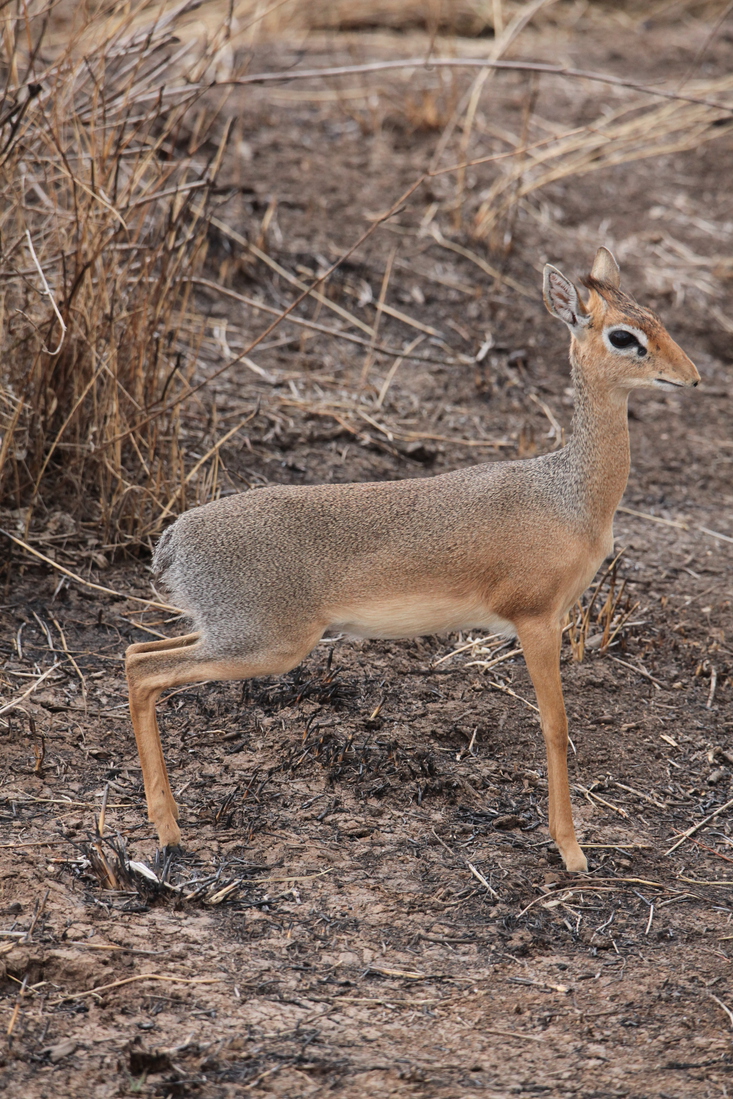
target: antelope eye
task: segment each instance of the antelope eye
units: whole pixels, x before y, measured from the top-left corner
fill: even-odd
[[[611,332],[607,335],[612,346],[618,349],[629,349],[633,347],[641,348],[642,346],[636,336],[629,332],[623,329],[618,329]]]

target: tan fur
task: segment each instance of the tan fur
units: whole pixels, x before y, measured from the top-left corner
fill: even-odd
[[[575,286],[553,267],[544,269],[544,296],[549,311],[564,321],[572,334],[570,354],[576,401],[573,436],[565,449],[532,460],[476,466],[431,478],[369,484],[272,487],[222,499],[183,514],[160,538],[153,564],[176,603],[192,616],[196,632],[181,638],[130,646],[126,655],[131,713],[141,761],[149,814],[163,845],[179,843],[180,833],[156,723],[155,702],[164,689],[208,679],[221,680],[284,673],[299,663],[327,631],[344,630],[360,636],[394,638],[473,627],[518,634],[537,696],[548,759],[549,829],[569,870],[588,869],[573,827],[567,768],[567,725],[560,678],[561,618],[585,589],[613,545],[613,516],[625,488],[629,469],[628,394],[636,386],[692,386],[700,379],[695,366],[667,333],[658,317],[621,292],[618,266],[609,251],[600,248],[586,283],[590,296],[583,302]]]

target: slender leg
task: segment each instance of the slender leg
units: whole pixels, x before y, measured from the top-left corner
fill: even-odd
[[[530,620],[518,625],[518,632],[528,669],[536,692],[548,762],[549,831],[557,846],[568,871],[587,872],[587,862],[576,838],[571,809],[567,763],[568,729],[560,673],[561,628],[558,622],[543,620]]]
[[[126,653],[126,665],[130,710],[142,771],[149,818],[156,826],[161,846],[180,844],[180,831],[177,824],[178,808],[172,794],[161,743],[155,708],[162,687],[154,688],[149,685],[145,673],[149,663],[144,645],[130,647]],[[172,646],[167,650],[161,646],[150,655],[161,653],[165,656],[176,651]]]
[[[156,716],[156,702],[162,691],[168,688],[208,680],[244,679],[259,675],[276,674],[289,670],[301,661],[317,641],[321,630],[304,642],[274,651],[252,654],[247,658],[222,660],[205,655],[199,635],[195,634],[173,639],[169,642],[155,642],[132,646],[125,653],[131,715],[142,769],[149,819],[155,824],[161,846],[179,844],[181,836],[177,823],[178,809],[172,794],[163,753]]]

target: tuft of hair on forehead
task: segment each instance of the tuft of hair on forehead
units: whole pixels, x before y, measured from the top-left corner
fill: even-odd
[[[664,328],[661,318],[652,310],[641,306],[631,297],[626,293],[618,288],[602,280],[597,279],[590,275],[581,280],[583,285],[590,291],[594,292],[640,327],[653,330]]]

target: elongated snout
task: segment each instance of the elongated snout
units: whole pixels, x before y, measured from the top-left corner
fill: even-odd
[[[701,379],[696,366],[683,350],[673,341],[673,340],[669,339],[660,342],[659,354],[656,356],[658,364],[654,380],[657,385],[681,387],[696,387]]]

